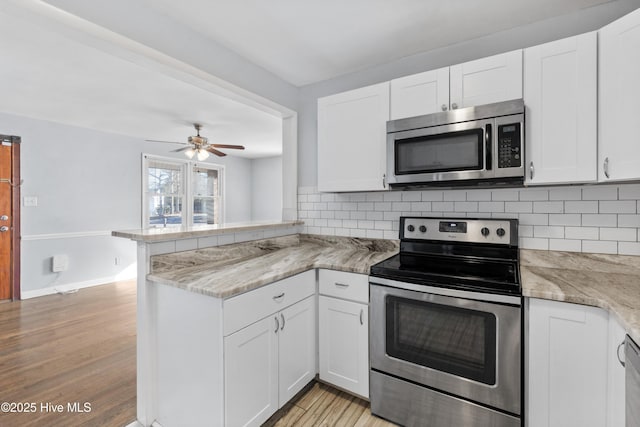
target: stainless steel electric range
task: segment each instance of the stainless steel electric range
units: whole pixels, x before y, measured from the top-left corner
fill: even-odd
[[[522,298],[519,273],[517,219],[489,219],[400,217],[400,253],[373,266],[370,273],[370,396],[372,413],[404,426],[450,427],[455,426],[510,427],[521,426],[522,401]]]

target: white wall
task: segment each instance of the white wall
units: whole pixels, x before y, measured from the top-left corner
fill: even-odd
[[[251,204],[252,208],[251,219],[255,221],[260,221],[273,220],[280,221],[282,218],[282,192],[283,188],[282,183],[282,155],[277,157],[263,158],[252,160],[252,200]]]
[[[141,228],[141,153],[146,153],[181,158],[182,153],[169,153],[173,146],[168,144],[148,143],[140,139],[0,113],[0,133],[22,136],[21,154],[22,196],[38,196],[38,207],[22,207],[22,272],[21,283],[23,293],[36,292],[44,288],[78,284],[103,283],[135,273],[136,251],[134,243],[124,239],[110,237],[110,230]],[[251,160],[228,156],[223,158],[211,156],[208,162],[226,165],[226,222],[250,221],[251,217]],[[69,255],[69,270],[61,273],[50,273],[50,257],[55,254]],[[116,256],[120,258],[119,266],[115,264]]]
[[[357,237],[399,239],[399,216],[470,217],[519,218],[519,247],[529,249],[633,255],[640,255],[640,183],[598,186],[544,187],[497,189],[446,189],[353,193],[318,193],[314,187],[299,187],[299,218],[304,221],[306,233]]]
[[[299,106],[298,149],[298,186],[315,186],[317,182],[317,137],[317,98],[389,80],[400,77],[517,49],[531,46],[597,29],[640,6],[640,0],[619,0],[582,10],[573,14],[561,16],[439,49],[414,55],[392,62],[300,88]]]

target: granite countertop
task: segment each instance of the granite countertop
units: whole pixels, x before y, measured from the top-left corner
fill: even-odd
[[[173,286],[194,292],[219,298],[228,298],[293,275],[315,268],[323,268],[364,274],[368,275],[371,265],[383,260],[398,252],[398,242],[393,240],[371,239],[308,235],[292,235],[282,237],[155,256],[151,257],[151,273],[146,277],[149,281]]]
[[[310,235],[291,235],[282,237],[155,256],[151,257],[151,273],[147,277],[150,282],[160,283],[219,298],[227,298],[314,268],[323,268],[365,274],[369,274],[370,266],[398,253],[398,241]],[[520,267],[523,296],[596,306],[605,309],[614,314],[627,332],[636,342],[640,342],[640,257],[632,256],[527,250],[520,250]]]
[[[595,306],[605,309],[614,314],[627,332],[636,342],[640,342],[640,257],[631,256],[549,251],[527,250],[520,250],[520,267],[523,292],[524,296]]]
[[[159,227],[143,229],[125,230],[112,231],[112,236],[130,239],[149,243],[181,239],[193,238],[211,236],[221,234],[257,230],[284,228],[304,224],[302,221],[281,221],[275,222],[271,221],[269,222],[248,222],[230,223],[211,225],[203,224],[199,224],[188,226],[177,226]]]

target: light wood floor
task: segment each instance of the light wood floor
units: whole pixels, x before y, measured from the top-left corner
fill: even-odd
[[[123,427],[136,419],[136,347],[135,315],[136,293],[135,282],[122,282],[79,290],[76,294],[46,296],[18,302],[0,302],[0,402],[36,403],[36,413],[0,413],[0,427],[43,427],[106,426]],[[394,425],[371,415],[367,402],[317,382],[293,402],[288,404],[268,421],[265,426],[385,427]],[[66,405],[70,402],[91,403],[91,413],[69,413]],[[64,413],[41,411],[41,404],[63,404]]]

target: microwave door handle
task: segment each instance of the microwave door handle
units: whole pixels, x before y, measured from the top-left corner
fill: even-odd
[[[492,124],[486,124],[485,129],[485,152],[486,158],[485,160],[486,170],[492,170]]]

